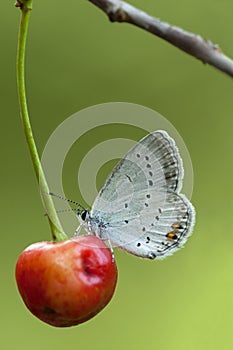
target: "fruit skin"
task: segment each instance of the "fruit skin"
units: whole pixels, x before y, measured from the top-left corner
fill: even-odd
[[[113,260],[111,251],[106,246],[102,240],[94,236],[88,235],[84,236],[80,236],[61,242],[42,242],[33,244],[24,250],[19,257],[16,266],[16,279],[19,291],[26,306],[36,317],[49,324],[58,327],[67,327],[79,324],[88,320],[94,316],[108,304],[112,297],[116,286],[117,278],[117,267]]]

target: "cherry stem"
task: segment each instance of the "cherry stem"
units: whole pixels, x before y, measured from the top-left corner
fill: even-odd
[[[32,8],[32,0],[17,0],[15,6],[20,8],[21,12],[21,18],[19,30],[17,54],[17,84],[21,118],[22,120],[24,131],[31,158],[35,172],[42,196],[44,205],[48,214],[48,218],[53,240],[56,241],[61,241],[67,239],[67,235],[62,231],[62,228],[54,206],[53,200],[49,194],[49,189],[44,172],[42,168],[35,141],[33,135],[28,111],[26,94],[25,81],[25,52],[28,27],[30,15]]]

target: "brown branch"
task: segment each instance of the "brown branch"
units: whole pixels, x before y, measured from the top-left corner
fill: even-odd
[[[123,1],[117,0],[88,0],[106,13],[112,22],[127,22],[143,29],[169,42],[180,49],[203,62],[213,66],[219,70],[233,77],[233,61],[222,52],[218,45],[212,43],[210,40],[204,39],[200,36],[184,30],[176,26],[173,26],[156,18],[151,16],[146,13]]]

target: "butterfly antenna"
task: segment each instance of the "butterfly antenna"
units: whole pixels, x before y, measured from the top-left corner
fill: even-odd
[[[80,209],[78,208],[69,208],[71,209],[66,209],[56,210],[56,213],[60,214],[61,213],[71,212],[71,211],[80,213]],[[48,216],[47,212],[46,214],[45,212],[44,216]]]
[[[52,192],[48,192],[48,194],[54,197],[64,200],[68,202],[76,205],[82,209],[82,210],[86,210],[85,209],[81,204],[77,202],[62,196],[54,193]],[[74,209],[72,209],[70,210],[78,211],[78,208]]]
[[[80,210],[79,208],[69,208],[71,209],[66,209],[56,210],[56,213],[64,213],[72,211],[77,212],[81,211]]]

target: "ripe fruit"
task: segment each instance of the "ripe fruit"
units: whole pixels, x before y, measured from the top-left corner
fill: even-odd
[[[26,306],[36,317],[49,324],[58,327],[66,327],[76,325],[86,321],[90,319],[106,306],[111,299],[115,289],[117,278],[117,268],[115,263],[112,258],[112,253],[106,246],[102,240],[94,236],[87,235],[85,236],[80,236],[61,242],[42,242],[33,244],[24,250],[19,257],[16,266],[16,279],[19,291]]]

